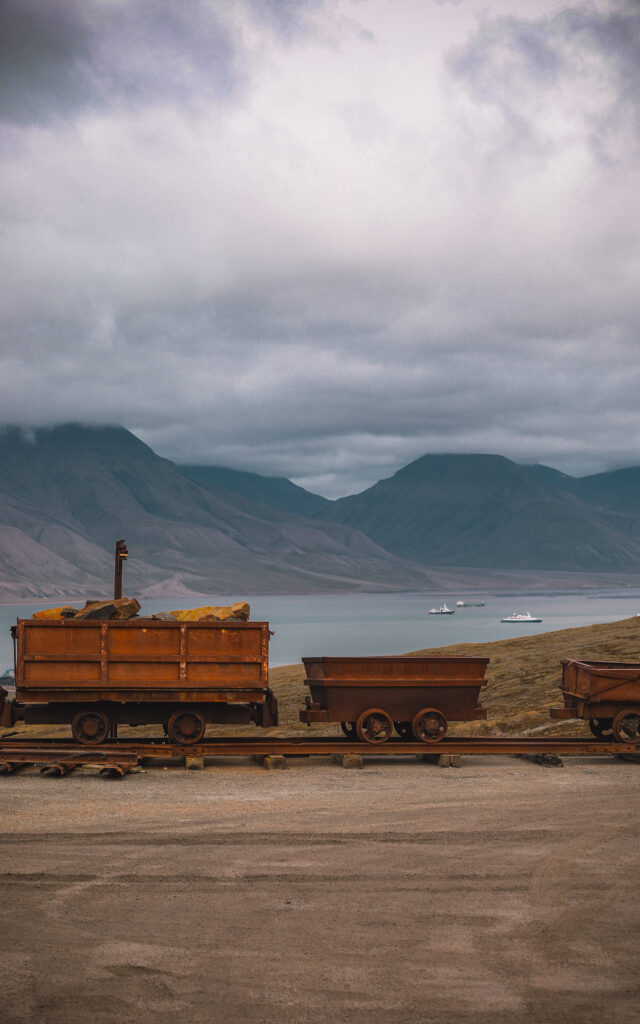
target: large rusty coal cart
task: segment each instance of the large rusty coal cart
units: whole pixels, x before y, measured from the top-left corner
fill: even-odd
[[[277,703],[268,685],[269,624],[264,622],[163,621],[138,618],[127,620],[19,620],[13,630],[15,643],[16,691],[15,718],[30,723],[70,723],[74,738],[81,744],[97,744],[116,734],[118,724],[136,725],[162,723],[172,743],[191,744],[202,739],[207,723],[277,725]]]
[[[588,720],[591,731],[597,739],[614,739],[619,742],[635,742],[640,740],[640,664],[609,662],[585,662],[565,658],[562,662],[563,670],[560,688],[564,699],[563,706],[550,708],[550,716],[555,719],[579,719]]]
[[[303,658],[310,695],[306,699],[306,707],[300,711],[300,720],[306,724],[340,722],[346,736],[370,743],[382,743],[390,738],[394,728],[402,738],[434,743],[444,739],[449,721],[470,721],[486,718],[486,711],[479,701],[480,690],[485,684],[485,670],[489,659],[480,657],[399,656],[395,657],[333,657]]]

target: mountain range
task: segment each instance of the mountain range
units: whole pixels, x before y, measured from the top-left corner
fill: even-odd
[[[577,479],[544,466],[522,466],[498,455],[425,455],[363,492],[325,505],[320,513],[325,520],[342,523],[359,530],[395,555],[421,564],[501,569],[625,572],[640,570],[640,467]]]
[[[92,593],[100,595],[111,587],[114,540],[125,537],[131,554],[126,577],[131,590],[160,596],[196,593],[218,594],[328,591],[424,587],[430,578],[426,569],[398,559],[352,527],[298,515],[297,508],[306,493],[288,482],[239,473],[235,477],[235,490],[228,490],[229,475],[221,469],[219,486],[213,472],[204,474],[208,485],[197,482],[121,427],[93,428],[67,425],[29,433],[8,427],[0,435],[0,590],[3,599]],[[260,488],[264,488],[265,502],[256,499]]]
[[[505,586],[513,572],[640,574],[640,466],[576,479],[543,465],[523,466],[497,455],[425,455],[361,493],[332,501],[307,491],[288,480],[214,466],[179,466],[158,455],[123,427],[91,427],[69,424],[28,432],[9,426],[0,431],[0,598],[6,600],[103,595],[110,589],[115,538],[126,537],[131,555],[126,578],[131,592],[153,595],[229,594],[431,589],[449,579]]]

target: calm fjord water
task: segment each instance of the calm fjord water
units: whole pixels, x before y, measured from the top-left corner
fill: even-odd
[[[270,662],[273,666],[298,662],[302,656],[399,654],[423,648],[466,642],[490,641],[611,621],[632,616],[640,612],[640,588],[621,591],[591,591],[587,594],[524,595],[503,597],[495,595],[450,595],[417,593],[249,597],[253,620],[268,620],[274,633],[271,641]],[[29,617],[35,611],[62,602],[0,606],[0,673],[14,664],[9,628],[19,617]],[[227,604],[239,599],[237,595],[214,595],[187,600],[179,599],[144,602],[142,614],[179,607],[197,607],[210,604]],[[445,602],[453,608],[457,599],[485,600],[485,607],[457,609],[453,616],[429,616],[429,609]],[[514,611],[531,613],[544,619],[540,624],[501,624],[500,618]]]

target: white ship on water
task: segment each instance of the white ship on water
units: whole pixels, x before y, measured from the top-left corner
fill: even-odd
[[[502,618],[500,621],[503,623],[539,623],[543,621],[542,618],[532,616],[528,611],[525,613],[518,613],[514,612],[510,615]]]
[[[469,602],[462,600],[456,602],[456,607],[484,607],[485,605],[484,600],[477,602]]]
[[[439,608],[434,608],[430,609],[429,614],[432,615],[451,615],[455,614],[455,610],[447,607],[446,602]]]

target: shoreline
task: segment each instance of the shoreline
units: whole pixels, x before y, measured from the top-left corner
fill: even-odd
[[[290,591],[264,592],[255,591],[246,596],[246,592],[239,586],[234,593],[203,592],[148,594],[143,590],[131,593],[142,602],[184,601],[188,603],[201,599],[225,601],[237,600],[237,594],[242,591],[248,600],[324,598],[412,596],[430,598],[439,596],[447,600],[456,597],[477,597],[490,596],[494,598],[517,596],[534,598],[538,596],[589,596],[589,592],[605,592],[610,597],[616,596],[613,591],[620,591],[620,597],[633,596],[632,591],[640,591],[640,575],[631,578],[627,576],[614,577],[607,574],[601,578],[589,577],[589,581],[582,582],[545,577],[535,580],[525,578],[509,586],[502,582],[498,585],[460,584],[456,586],[450,583],[418,590],[412,589],[390,589],[316,590],[309,592]],[[88,600],[87,593],[75,594],[30,596],[20,595],[12,599],[0,598],[0,607],[16,607],[28,605],[39,605],[60,606]],[[101,597],[94,592],[90,597],[100,600],[109,600],[109,595]]]

